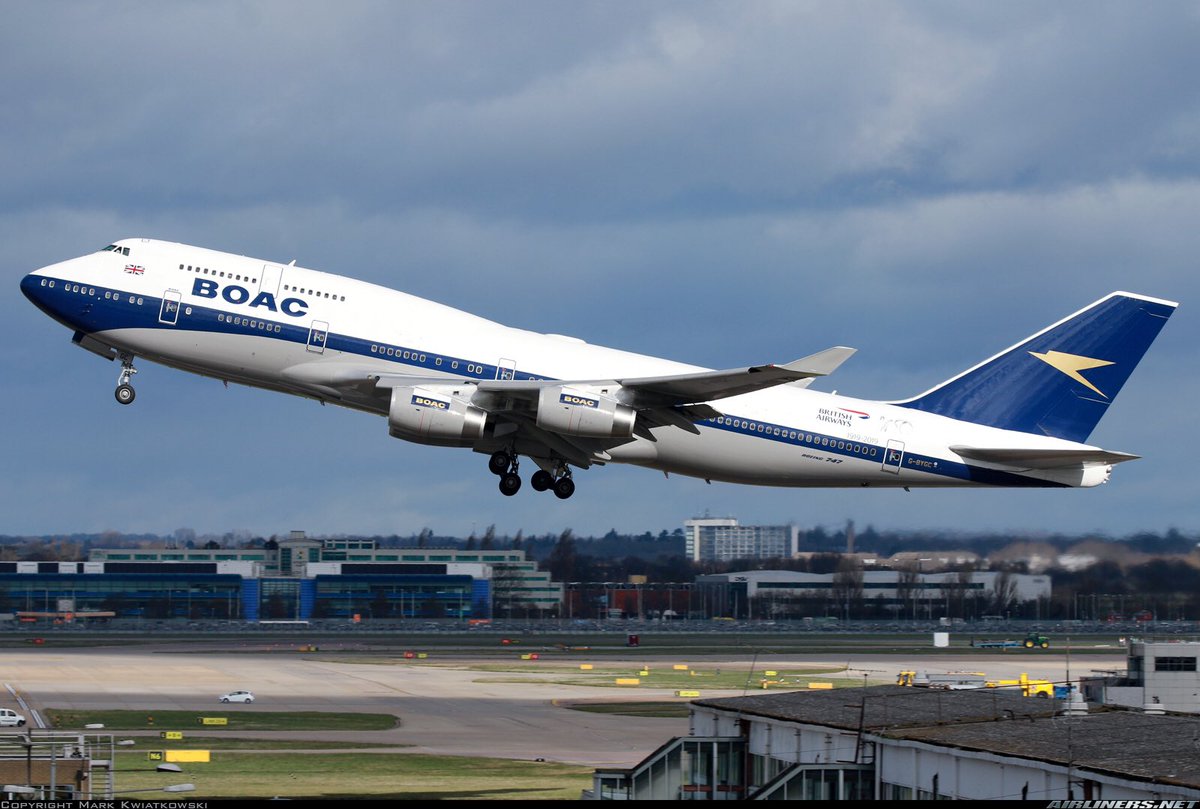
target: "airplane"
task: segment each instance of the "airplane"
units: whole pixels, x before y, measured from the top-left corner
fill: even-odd
[[[791,362],[714,370],[585,343],[577,338],[513,328],[434,302],[348,277],[166,241],[134,238],[114,242],[97,252],[41,268],[23,277],[20,289],[38,308],[71,330],[73,343],[121,366],[114,398],[124,406],[134,402],[135,357],[221,380],[297,395],[386,417],[390,436],[422,444],[466,448],[484,454],[504,496],[521,489],[520,461],[528,458],[536,467],[529,484],[565,500],[575,492],[573,471],[611,463],[630,464],[706,480],[779,487],[1093,487],[1107,481],[1115,464],[1139,457],[1084,443],[1178,304],[1128,292],[1114,292],[917,396],[899,401],[871,401],[807,389],[811,382],[836,370],[856,349],[835,346]]]

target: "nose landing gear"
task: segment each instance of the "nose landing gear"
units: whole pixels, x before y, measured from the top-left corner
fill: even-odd
[[[131,404],[136,396],[135,390],[130,383],[132,376],[138,372],[133,366],[134,355],[123,352],[120,356],[122,368],[114,394],[117,401],[123,405]]]

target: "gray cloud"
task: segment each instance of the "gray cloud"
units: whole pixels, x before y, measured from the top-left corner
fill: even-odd
[[[16,4],[0,34],[5,103],[0,105],[0,228],[10,271],[0,310],[8,348],[0,361],[10,412],[0,435],[9,446],[0,505],[15,532],[127,527],[166,530],[207,519],[202,529],[418,530],[424,522],[448,532],[496,522],[504,530],[607,530],[617,501],[625,529],[668,527],[705,507],[754,519],[1019,528],[1196,525],[1191,465],[1170,422],[1194,386],[1180,380],[1200,335],[1188,308],[1196,298],[1199,103],[1194,5],[1063,4],[583,3],[103,3]],[[822,388],[881,399],[912,395],[1113,289],[1124,288],[1185,302],[1097,435],[1114,448],[1145,454],[1100,491],[1056,497],[1038,493],[812,493],[716,486],[616,467],[588,473],[571,504],[498,497],[478,458],[388,440],[382,421],[259,392],[233,391],[162,368],[144,369],[135,413],[117,411],[109,393],[117,370],[69,346],[66,333],[31,308],[14,290],[21,273],[126,235],[173,239],[363,277],[520,326],[716,367],[788,359],[840,342],[862,352]],[[144,470],[133,488],[114,468]]]

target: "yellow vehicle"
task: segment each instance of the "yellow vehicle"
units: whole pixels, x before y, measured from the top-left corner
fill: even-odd
[[[1048,680],[1030,679],[1026,673],[1022,673],[1019,679],[997,680],[987,680],[983,674],[978,672],[966,672],[939,674],[911,671],[900,671],[897,677],[896,685],[915,687],[923,687],[939,690],[964,690],[978,688],[1020,688],[1022,695],[1049,698],[1054,697],[1054,684]]]
[[[1020,688],[1023,696],[1031,696],[1043,698],[1052,698],[1054,694],[1054,684],[1049,681],[1038,679],[1030,679],[1026,673],[1022,673],[1019,679],[1009,680],[987,681],[987,688]]]

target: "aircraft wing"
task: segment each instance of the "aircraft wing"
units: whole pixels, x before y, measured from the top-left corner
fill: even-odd
[[[666,376],[599,380],[477,380],[469,378],[425,377],[401,374],[381,374],[376,366],[362,366],[317,362],[303,363],[284,370],[281,374],[289,380],[327,389],[357,387],[367,385],[381,389],[413,385],[427,386],[470,385],[481,393],[504,398],[536,399],[544,387],[610,387],[628,405],[639,409],[680,406],[717,400],[783,384],[807,380],[829,374],[855,353],[855,349],[838,346],[783,365],[762,365],[735,369]]]
[[[638,409],[645,409],[697,404],[726,398],[770,387],[826,375],[838,367],[857,350],[838,346],[783,365],[765,365],[734,369],[652,377],[623,378],[608,380],[485,380],[478,383],[479,392],[535,400],[544,387],[594,388],[610,387],[622,402]]]
[[[658,406],[669,406],[713,401],[787,383],[828,375],[855,353],[856,349],[839,346],[781,365],[763,365],[737,369],[690,374],[617,380],[624,390],[632,392],[638,402],[654,403]]]
[[[710,402],[784,384],[803,384],[832,372],[856,351],[839,345],[789,363],[674,375],[598,380],[481,380],[464,377],[426,377],[407,374],[381,373],[378,367],[317,361],[296,365],[283,371],[283,376],[327,398],[346,400],[370,395],[383,408],[392,388],[421,388],[467,399],[472,406],[485,410],[492,419],[507,425],[507,430],[496,430],[497,437],[517,434],[546,452],[528,454],[558,455],[584,467],[607,460],[607,449],[631,441],[631,437],[590,437],[560,433],[540,425],[535,415],[544,389],[566,388],[613,401],[637,411],[635,434],[651,441],[657,441],[650,429],[667,425],[697,434],[695,422],[715,418],[721,414],[706,402]]]
[[[980,448],[961,445],[955,445],[948,448],[964,458],[993,463],[1019,469],[1046,469],[1100,463],[1113,464],[1137,459],[1141,456],[1098,449],[1069,449]]]

